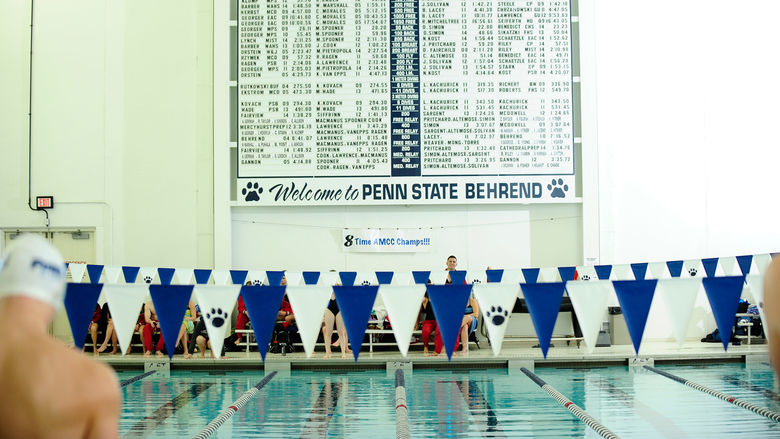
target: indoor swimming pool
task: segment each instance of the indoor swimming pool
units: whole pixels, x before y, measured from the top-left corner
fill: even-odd
[[[532,372],[616,435],[623,438],[780,437],[780,423],[675,381],[645,368],[612,366],[584,368],[538,367]],[[469,369],[444,368],[407,370],[404,375],[411,438],[450,437],[601,437],[598,433],[587,426],[519,369]],[[223,438],[280,437],[336,437],[391,438],[396,436],[395,374],[384,370],[334,370],[294,371],[269,378],[255,395],[209,437]],[[263,371],[215,371],[173,371],[169,378],[154,374],[122,386],[123,407],[120,422],[121,437],[194,437],[222,412],[266,377]],[[693,365],[658,365],[656,369],[732,396],[776,413],[780,411],[779,386],[768,363],[720,363]],[[119,372],[120,381],[139,376],[138,371]]]

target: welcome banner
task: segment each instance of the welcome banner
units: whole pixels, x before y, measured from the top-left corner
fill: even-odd
[[[429,252],[432,244],[432,229],[407,229],[392,228],[388,229],[342,229],[342,248],[344,252]]]

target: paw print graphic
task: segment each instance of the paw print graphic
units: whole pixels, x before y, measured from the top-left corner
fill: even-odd
[[[551,198],[565,198],[566,194],[564,193],[568,191],[568,185],[564,185],[563,179],[559,178],[560,179],[552,179],[551,183],[547,185],[548,190],[551,190]]]
[[[472,282],[472,284],[477,284],[481,283],[481,280],[479,279],[473,279]]]
[[[211,308],[210,312],[206,312],[206,319],[210,321],[215,328],[220,328],[224,324],[227,319],[228,315],[220,308]]]
[[[152,280],[152,277],[150,276],[145,276],[143,279],[145,283],[150,284],[151,284]]]
[[[263,282],[262,281],[258,279],[254,279],[252,282],[252,285],[257,286],[262,286],[263,284]]]
[[[245,197],[245,201],[260,201],[259,194],[263,193],[263,188],[259,187],[258,183],[254,182],[248,182],[245,188],[242,189],[242,195]]]
[[[508,311],[499,306],[491,306],[491,309],[486,313],[487,317],[495,326],[499,326],[503,324],[506,320],[508,315]]]
[[[697,275],[698,272],[696,268],[689,268],[688,271],[689,275],[693,277]]]
[[[369,281],[365,280],[363,281],[362,281],[361,285],[364,286],[368,286],[372,284]]]
[[[585,274],[580,277],[580,280],[584,281],[588,281],[590,280],[590,276],[586,274]]]

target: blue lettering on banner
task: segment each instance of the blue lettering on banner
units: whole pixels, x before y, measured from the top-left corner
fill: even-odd
[[[542,183],[534,182],[525,183],[513,182],[511,183],[466,183],[465,187],[466,199],[509,199],[532,198],[541,198],[542,194]]]

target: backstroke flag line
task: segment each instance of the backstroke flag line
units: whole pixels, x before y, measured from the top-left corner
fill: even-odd
[[[193,289],[193,285],[149,285],[149,290],[157,316],[159,321],[161,333],[164,339],[165,345],[169,358],[173,357],[174,349],[177,343],[177,339]]]
[[[613,281],[613,286],[617,295],[635,351],[637,355],[640,347],[643,334],[656,287],[657,280],[652,279],[650,280],[635,280]]]
[[[546,358],[550,343],[554,327],[556,322],[565,288],[565,283],[560,282],[558,283],[525,283],[520,285],[531,317],[544,358]]]
[[[662,308],[664,313],[668,314],[669,318],[673,325],[674,334],[677,342],[680,347],[684,344],[691,314],[699,291],[701,287],[701,279],[696,277],[690,277],[686,278],[675,278],[659,279],[656,288],[656,296],[662,300],[657,301],[663,304]]]
[[[356,362],[360,352],[368,321],[371,315],[372,308],[377,296],[378,286],[372,285],[366,286],[334,286],[333,288],[346,329],[353,353],[354,359]]]
[[[86,335],[103,285],[102,284],[82,283],[68,283],[66,289],[64,300],[64,304],[70,325],[75,345],[80,350],[83,348]]]
[[[437,321],[447,355],[450,360],[456,343],[463,317],[472,289],[472,285],[464,284],[452,284],[450,285],[428,285],[427,290]],[[469,342],[466,339],[462,342]]]

